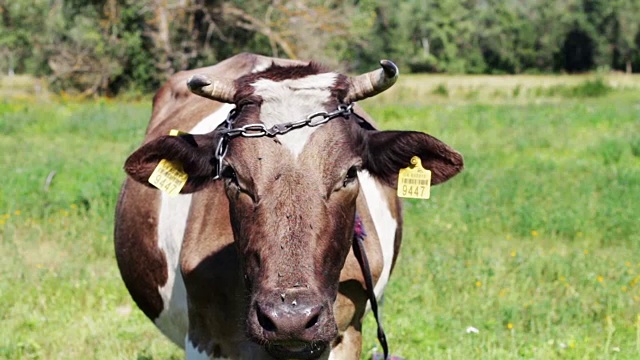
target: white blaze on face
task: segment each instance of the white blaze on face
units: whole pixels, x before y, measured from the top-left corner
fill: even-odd
[[[268,128],[276,124],[301,120],[310,114],[324,110],[324,104],[330,99],[331,89],[335,83],[338,74],[332,73],[324,73],[291,80],[275,81],[267,79],[261,79],[252,84],[255,90],[255,94],[263,99],[260,112],[260,119]],[[309,137],[318,128],[314,127],[302,127],[284,135],[278,136],[278,140],[292,152],[295,158],[301,153]]]
[[[169,338],[178,345],[182,345],[188,328],[187,306],[186,289],[179,270],[179,256],[187,221],[192,198],[191,194],[180,195],[172,197],[162,192],[159,215],[158,232],[158,246],[165,254],[168,270],[167,282],[158,289],[163,301],[164,309],[155,321],[156,326]],[[193,128],[189,132],[193,134],[205,134],[212,131],[224,121],[229,113],[235,106],[230,104],[225,104],[217,110],[203,119]]]

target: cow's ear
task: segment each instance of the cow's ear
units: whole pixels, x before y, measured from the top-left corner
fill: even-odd
[[[181,164],[184,171],[188,176],[187,182],[180,193],[192,193],[202,188],[213,181],[215,166],[214,152],[220,135],[214,131],[208,134],[200,135],[184,134],[176,136],[162,136],[145,144],[128,157],[125,163],[124,169],[131,178],[142,184],[152,187],[148,180],[160,161],[164,159]]]
[[[365,152],[363,156],[363,167],[373,175],[392,187],[396,187],[399,170],[410,166],[410,159],[414,156],[419,156],[424,168],[432,172],[431,184],[436,185],[445,181],[457,174],[463,169],[463,159],[462,155],[438,139],[425,133],[410,131],[369,131],[365,136]]]

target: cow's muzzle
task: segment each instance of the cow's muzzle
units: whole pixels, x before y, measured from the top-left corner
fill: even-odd
[[[256,296],[250,309],[248,319],[248,328],[249,336],[257,342],[265,345],[265,349],[274,357],[278,359],[314,359],[320,357],[330,343],[337,335],[337,327],[333,316],[331,302],[306,288],[293,288],[279,291],[269,291],[267,295]]]

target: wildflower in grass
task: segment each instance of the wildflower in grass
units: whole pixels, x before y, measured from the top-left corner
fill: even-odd
[[[630,261],[626,261],[625,264],[626,267],[631,267],[632,263]]]
[[[537,237],[539,235],[538,231],[534,230],[533,231],[532,229],[531,234],[533,237]]]
[[[566,281],[566,277],[564,276],[560,276],[559,279],[561,282],[565,282]]]
[[[14,214],[17,216],[20,216],[21,214],[21,210],[15,210]]]
[[[473,333],[474,334],[478,334],[479,332],[480,331],[476,328],[472,326],[468,326],[466,329],[466,333],[469,334]]]
[[[5,220],[4,219],[0,219],[0,225],[4,225],[5,224]]]
[[[583,253],[586,255],[590,254],[589,253],[589,250],[588,249],[584,249]]]
[[[513,330],[513,326],[514,327],[512,323],[509,322],[507,325],[507,329],[512,330]]]
[[[72,209],[77,209],[78,206],[75,204],[71,204],[70,207]]]
[[[596,278],[599,283],[603,283],[604,279],[604,277],[600,275],[598,275],[597,278]]]
[[[132,308],[128,305],[122,305],[124,306],[119,306],[116,308],[116,312],[118,315],[125,316],[130,314],[132,310]]]
[[[597,300],[595,303],[594,301],[593,307],[595,308],[599,308],[601,305]]]
[[[518,254],[517,253],[516,251],[511,251],[510,255],[512,256],[510,257],[514,257]]]
[[[627,292],[628,289],[626,285],[625,287],[624,284],[621,288],[622,293],[623,292]]]
[[[507,289],[501,289],[499,293],[499,297],[505,297],[508,291]]]
[[[478,280],[479,281],[476,281],[475,285],[476,287],[480,287],[482,286],[482,282]]]

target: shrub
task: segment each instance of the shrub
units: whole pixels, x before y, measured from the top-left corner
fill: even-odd
[[[432,93],[436,95],[447,97],[449,96],[449,91],[447,85],[443,83],[441,83],[436,87],[435,87]]]

